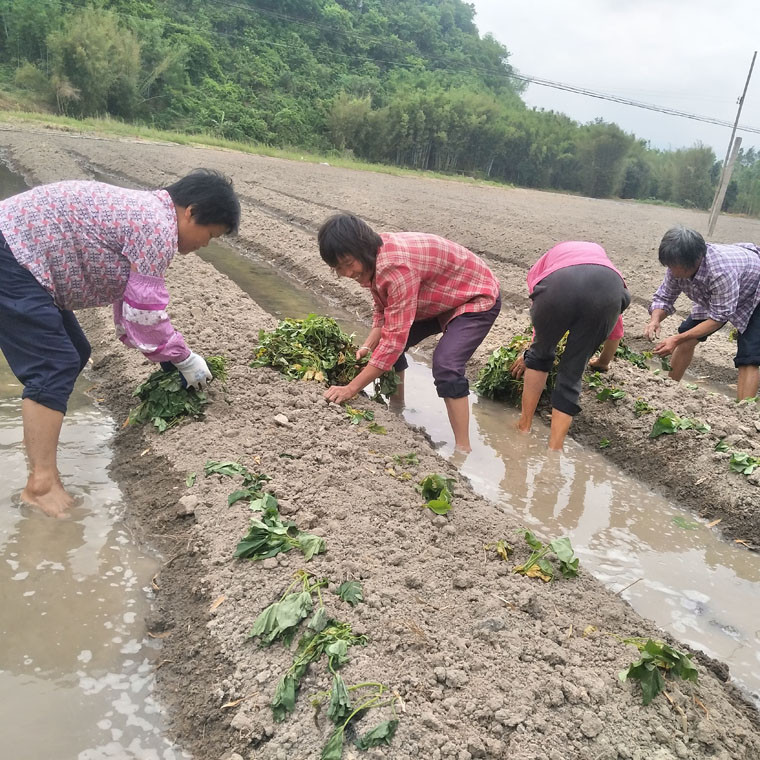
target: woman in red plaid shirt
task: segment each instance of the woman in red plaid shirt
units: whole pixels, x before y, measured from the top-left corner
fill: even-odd
[[[321,257],[340,276],[350,277],[371,291],[375,305],[372,330],[356,358],[371,353],[369,363],[349,385],[329,387],[324,398],[339,404],[355,396],[366,386],[392,367],[402,375],[408,365],[404,351],[432,335],[443,333],[433,354],[433,375],[438,395],[444,399],[458,450],[469,453],[469,385],[464,373],[466,363],[488,333],[500,310],[501,304],[498,281],[482,259],[461,245],[435,235],[412,232],[376,234],[366,222],[351,214],[338,214],[328,219],[319,230],[318,239]]]

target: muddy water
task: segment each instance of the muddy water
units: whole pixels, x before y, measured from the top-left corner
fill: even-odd
[[[84,375],[77,384],[62,431],[58,460],[64,483],[78,501],[69,520],[52,520],[20,504],[19,495],[24,484],[26,467],[22,444],[20,387],[0,354],[0,639],[0,734],[4,748],[1,756],[34,760],[104,760],[108,758],[144,760],[173,760],[184,756],[163,734],[160,708],[153,698],[155,664],[159,653],[157,643],[147,638],[143,620],[149,603],[150,580],[157,567],[156,559],[139,551],[120,519],[124,507],[119,489],[107,473],[114,422],[84,391],[93,383]],[[24,190],[19,178],[7,171],[0,161],[0,196]]]
[[[729,664],[734,679],[760,703],[760,624],[756,612],[760,589],[760,556],[720,540],[716,532],[608,463],[603,456],[569,440],[562,455],[546,451],[548,431],[540,422],[527,437],[516,432],[517,410],[472,395],[473,452],[464,459],[454,454],[450,428],[443,403],[435,396],[430,368],[420,357],[410,359],[403,416],[411,423],[425,428],[443,455],[453,460],[477,491],[497,503],[545,539],[568,534],[585,568],[627,599],[637,611],[692,646]],[[314,295],[285,280],[265,262],[244,258],[222,245],[214,243],[200,254],[245,290],[259,305],[280,317],[302,317],[312,311],[334,314],[347,330],[365,334],[364,328]],[[511,543],[523,540],[515,536],[505,536]]]

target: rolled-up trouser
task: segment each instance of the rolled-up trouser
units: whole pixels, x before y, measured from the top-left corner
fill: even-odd
[[[619,275],[614,270],[601,265],[584,264],[565,267],[550,274],[536,285],[532,294],[531,316],[535,332],[532,344],[525,353],[525,367],[544,372],[550,372],[555,358],[557,345],[565,333],[570,332],[559,364],[557,377],[551,398],[552,407],[573,416],[581,410],[578,404],[583,373],[591,356],[608,337],[621,313],[630,304],[630,295]]]
[[[469,384],[465,374],[465,365],[490,330],[501,308],[501,300],[500,295],[491,309],[480,312],[466,312],[449,321],[443,331],[437,318],[416,321],[412,324],[404,351],[433,335],[444,332],[433,353],[433,376],[438,396],[444,398],[460,398],[469,395]],[[403,352],[394,365],[394,369],[399,372],[408,368],[408,362]]]
[[[0,233],[0,347],[13,373],[24,386],[22,398],[28,398],[42,405],[65,414],[69,397],[77,377],[88,361],[91,351],[90,346],[73,312],[60,309],[56,306],[51,295],[24,266],[18,263]]]

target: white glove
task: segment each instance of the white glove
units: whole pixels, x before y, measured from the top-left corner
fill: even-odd
[[[212,377],[212,375],[203,357],[191,351],[189,356],[183,361],[174,363],[183,376],[188,386],[199,389],[204,388]]]

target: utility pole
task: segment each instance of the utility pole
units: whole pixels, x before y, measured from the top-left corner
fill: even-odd
[[[725,195],[725,190],[730,180],[730,173],[728,170],[735,135],[742,110],[746,94],[753,70],[757,54],[756,50],[753,55],[743,92],[738,102],[738,109],[721,172],[720,178],[710,213],[710,218],[708,230],[708,236],[711,236]],[[720,201],[717,199],[721,196]]]
[[[714,201],[709,218],[708,229],[708,237],[712,236],[726,193],[727,188],[730,181],[734,166],[742,141],[742,137],[735,137],[734,144],[728,162],[724,169],[721,183],[718,189],[718,193]]]

